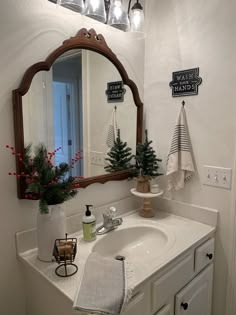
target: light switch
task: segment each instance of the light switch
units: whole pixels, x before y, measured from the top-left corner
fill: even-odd
[[[90,151],[91,164],[97,165],[104,166],[104,153],[102,152],[94,151]]]
[[[204,171],[203,180],[203,184],[213,186],[229,189],[231,189],[231,185],[232,169],[230,168],[216,167],[205,165],[204,166]]]

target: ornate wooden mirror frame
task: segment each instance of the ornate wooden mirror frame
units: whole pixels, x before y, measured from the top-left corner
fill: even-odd
[[[92,30],[81,29],[76,35],[76,36],[64,41],[62,45],[55,50],[47,57],[45,61],[39,62],[31,66],[25,73],[19,87],[13,91],[13,108],[14,122],[15,144],[15,151],[23,155],[24,153],[24,128],[23,121],[22,98],[29,90],[32,80],[35,74],[40,71],[49,71],[53,63],[59,56],[68,51],[74,49],[87,49],[98,53],[102,55],[112,62],[119,72],[124,84],[130,87],[133,95],[134,102],[137,107],[137,120],[136,139],[136,143],[141,143],[142,139],[143,109],[143,104],[140,99],[139,93],[136,85],[129,77],[124,67],[106,43],[104,37],[100,34],[96,34],[95,30],[91,29]],[[129,173],[126,169],[126,171],[115,172],[102,175],[85,178],[80,180],[80,187],[83,188],[93,183],[104,183],[108,181],[123,180],[129,178]],[[23,178],[17,178],[17,186],[18,198],[25,199],[25,183]],[[20,174],[24,171],[24,165],[20,163],[16,156],[16,163],[17,173]]]

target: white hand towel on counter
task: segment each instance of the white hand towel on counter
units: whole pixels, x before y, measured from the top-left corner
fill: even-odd
[[[182,106],[177,120],[171,145],[169,153],[167,159],[167,169],[166,173],[168,180],[168,190],[178,190],[184,187],[185,182],[191,178],[195,170],[194,169],[190,142],[188,134],[185,111],[184,106]]]
[[[73,309],[79,311],[79,314],[115,315],[122,314],[126,306],[132,295],[132,274],[126,265],[126,262],[118,260],[112,257],[105,257],[93,252],[89,256],[86,262],[84,273],[73,304]]]

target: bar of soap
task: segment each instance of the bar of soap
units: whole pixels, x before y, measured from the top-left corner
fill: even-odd
[[[68,244],[67,242],[66,244],[60,245],[58,246],[58,250],[60,258],[63,259],[71,259],[74,249],[74,247],[72,243]]]

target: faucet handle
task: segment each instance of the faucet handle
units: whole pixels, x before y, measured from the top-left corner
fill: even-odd
[[[111,218],[115,218],[116,216],[116,208],[112,206],[112,207],[109,208],[109,214]]]

